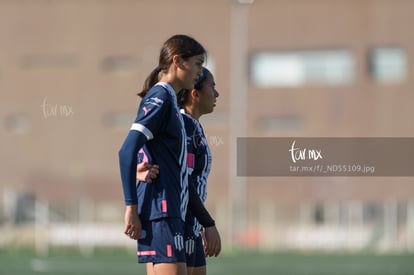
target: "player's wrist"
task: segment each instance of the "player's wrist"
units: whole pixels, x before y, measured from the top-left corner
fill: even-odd
[[[134,211],[138,209],[138,207],[135,203],[135,205],[126,205],[126,209],[129,210],[134,210]]]
[[[215,227],[215,221],[211,219],[211,220],[203,224],[204,229]]]

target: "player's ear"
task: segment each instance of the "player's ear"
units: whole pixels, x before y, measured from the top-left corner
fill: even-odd
[[[191,98],[195,98],[194,99],[199,97],[199,94],[197,90],[196,89],[192,89],[190,93],[191,94]]]
[[[174,55],[172,61],[172,62],[176,67],[181,68],[182,68],[183,64],[183,59],[178,55]]]

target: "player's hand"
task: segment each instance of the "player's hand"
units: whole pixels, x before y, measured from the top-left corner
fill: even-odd
[[[129,205],[126,207],[125,216],[125,228],[124,233],[130,238],[136,240],[140,237],[141,232],[142,228],[141,222],[139,216],[138,217],[137,205]]]
[[[204,251],[206,251],[207,245],[207,243],[204,230],[201,230],[199,233],[202,239],[202,244]]]
[[[155,178],[157,178],[157,177],[159,173],[159,166],[155,164],[150,164],[146,162],[142,162],[137,165],[137,172],[136,176],[137,180],[149,183],[152,183]]]
[[[221,240],[220,235],[216,227],[217,226],[213,226],[205,228],[205,245],[206,243],[205,251],[206,257],[212,257],[212,256],[216,257],[220,254],[221,248]]]

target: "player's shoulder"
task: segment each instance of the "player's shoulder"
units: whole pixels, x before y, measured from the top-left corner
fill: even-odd
[[[168,90],[164,87],[160,85],[155,85],[149,90],[146,96],[147,98],[156,97],[165,99],[169,99],[170,97]]]
[[[149,90],[146,95],[142,100],[144,104],[148,104],[157,106],[161,106],[171,101],[171,98],[165,88],[159,85],[156,85]]]
[[[188,114],[182,109],[181,108],[180,112],[182,115],[183,119],[185,122],[189,122],[193,123],[192,121],[192,117]]]
[[[181,112],[183,119],[184,123],[186,127],[187,128],[191,128],[193,129],[197,127],[197,121],[190,115],[186,113],[182,110],[179,111]]]

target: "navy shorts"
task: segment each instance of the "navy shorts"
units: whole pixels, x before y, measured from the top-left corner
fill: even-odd
[[[200,234],[195,234],[194,230],[192,225],[186,224],[185,225],[185,238],[186,262],[188,267],[199,267],[206,266],[206,261],[203,244],[202,242],[202,238]]]
[[[171,263],[186,262],[186,258],[184,246],[184,222],[179,218],[164,218],[151,221],[142,221],[142,230],[140,238],[137,242],[137,254],[139,263],[146,263],[151,262],[155,264],[158,263]]]

